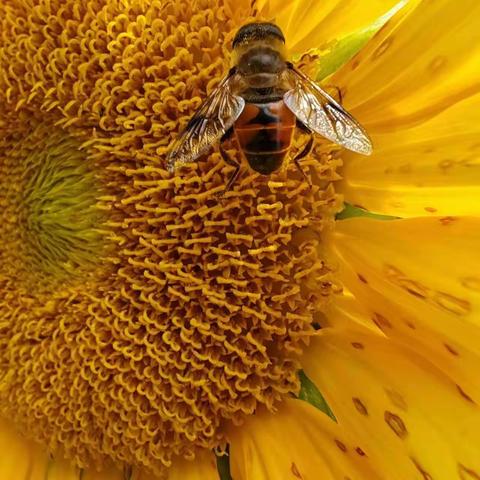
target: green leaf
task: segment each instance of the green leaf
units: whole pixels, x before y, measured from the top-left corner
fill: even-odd
[[[232,480],[231,474],[230,471],[229,456],[227,455],[218,455],[216,456],[217,462],[217,470],[219,474],[220,480]]]
[[[362,208],[351,205],[352,204],[344,203],[344,209],[335,216],[336,220],[342,220],[350,218],[358,217],[362,217],[371,218],[377,220],[396,220],[402,218],[388,215],[377,214],[369,211]]]
[[[303,370],[299,370],[298,374],[301,384],[301,389],[299,395],[299,399],[303,400],[311,404],[320,410],[325,413],[335,421],[337,420],[325,399],[321,393],[315,385],[307,376]]]
[[[374,34],[380,30],[385,23],[407,3],[407,0],[402,0],[386,13],[380,17],[367,27],[350,34],[340,39],[333,40],[320,49],[326,53],[322,53],[321,61],[319,63],[319,68],[316,73],[316,81],[320,81],[324,79],[335,72],[357,54],[374,35]]]

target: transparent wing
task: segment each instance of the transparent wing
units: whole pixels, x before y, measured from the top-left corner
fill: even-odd
[[[232,93],[233,87],[239,79],[238,75],[232,74],[224,78],[216,89],[208,96],[190,120],[185,129],[175,141],[167,157],[167,166],[170,171],[188,162],[193,161],[208,151],[234,123],[243,110],[245,103],[244,99]]]
[[[309,78],[292,66],[287,71],[287,80],[293,88],[285,93],[284,101],[287,106],[301,122],[315,132],[348,149],[369,156],[372,152],[372,143],[363,127],[330,96]]]

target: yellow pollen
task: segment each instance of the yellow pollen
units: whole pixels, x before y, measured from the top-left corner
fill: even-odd
[[[0,413],[9,417],[29,436],[46,444],[53,453],[71,458],[81,467],[115,462],[161,474],[178,455],[191,459],[199,448],[223,448],[225,422],[238,422],[261,406],[273,410],[281,399],[299,390],[300,357],[314,332],[313,321],[324,309],[334,285],[330,270],[321,252],[322,234],[330,229],[339,201],[332,186],[340,160],[330,146],[317,145],[313,154],[301,163],[314,183],[310,188],[292,163],[268,178],[251,171],[245,164],[233,190],[220,199],[215,194],[222,191],[232,170],[216,151],[172,175],[165,170],[167,146],[228,68],[228,46],[236,31],[255,11],[249,0],[183,2],[151,1],[52,0],[29,3],[13,1],[0,5],[0,144],[0,204],[4,218],[0,230],[3,253],[0,268]],[[29,211],[32,225],[20,220],[20,213]],[[16,195],[5,195],[4,182],[9,182]],[[305,139],[296,139],[291,154],[300,149]],[[232,148],[230,154],[240,161],[240,153]]]

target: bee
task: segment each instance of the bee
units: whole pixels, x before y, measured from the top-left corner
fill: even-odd
[[[372,144],[365,130],[341,105],[286,59],[285,38],[279,27],[271,23],[263,22],[246,24],[239,29],[234,38],[230,69],[218,86],[201,105],[174,143],[167,157],[168,169],[173,172],[177,167],[197,159],[218,143],[223,160],[234,168],[222,194],[231,189],[240,171],[240,164],[229,156],[224,147],[225,142],[235,137],[243,155],[252,169],[267,176],[280,168],[290,148],[295,128],[299,128],[309,135],[303,149],[292,159],[302,174],[306,178],[299,161],[309,154],[313,146],[314,133],[319,134],[331,141],[357,153],[368,155],[372,153]]]

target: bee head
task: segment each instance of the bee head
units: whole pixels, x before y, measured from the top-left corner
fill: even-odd
[[[238,67],[238,71],[247,77],[252,77],[254,82],[267,83],[274,81],[275,76],[285,68],[285,60],[286,56],[285,45],[285,39],[283,34],[279,27],[271,23],[262,22],[246,24],[239,29],[233,41],[232,66]]]

